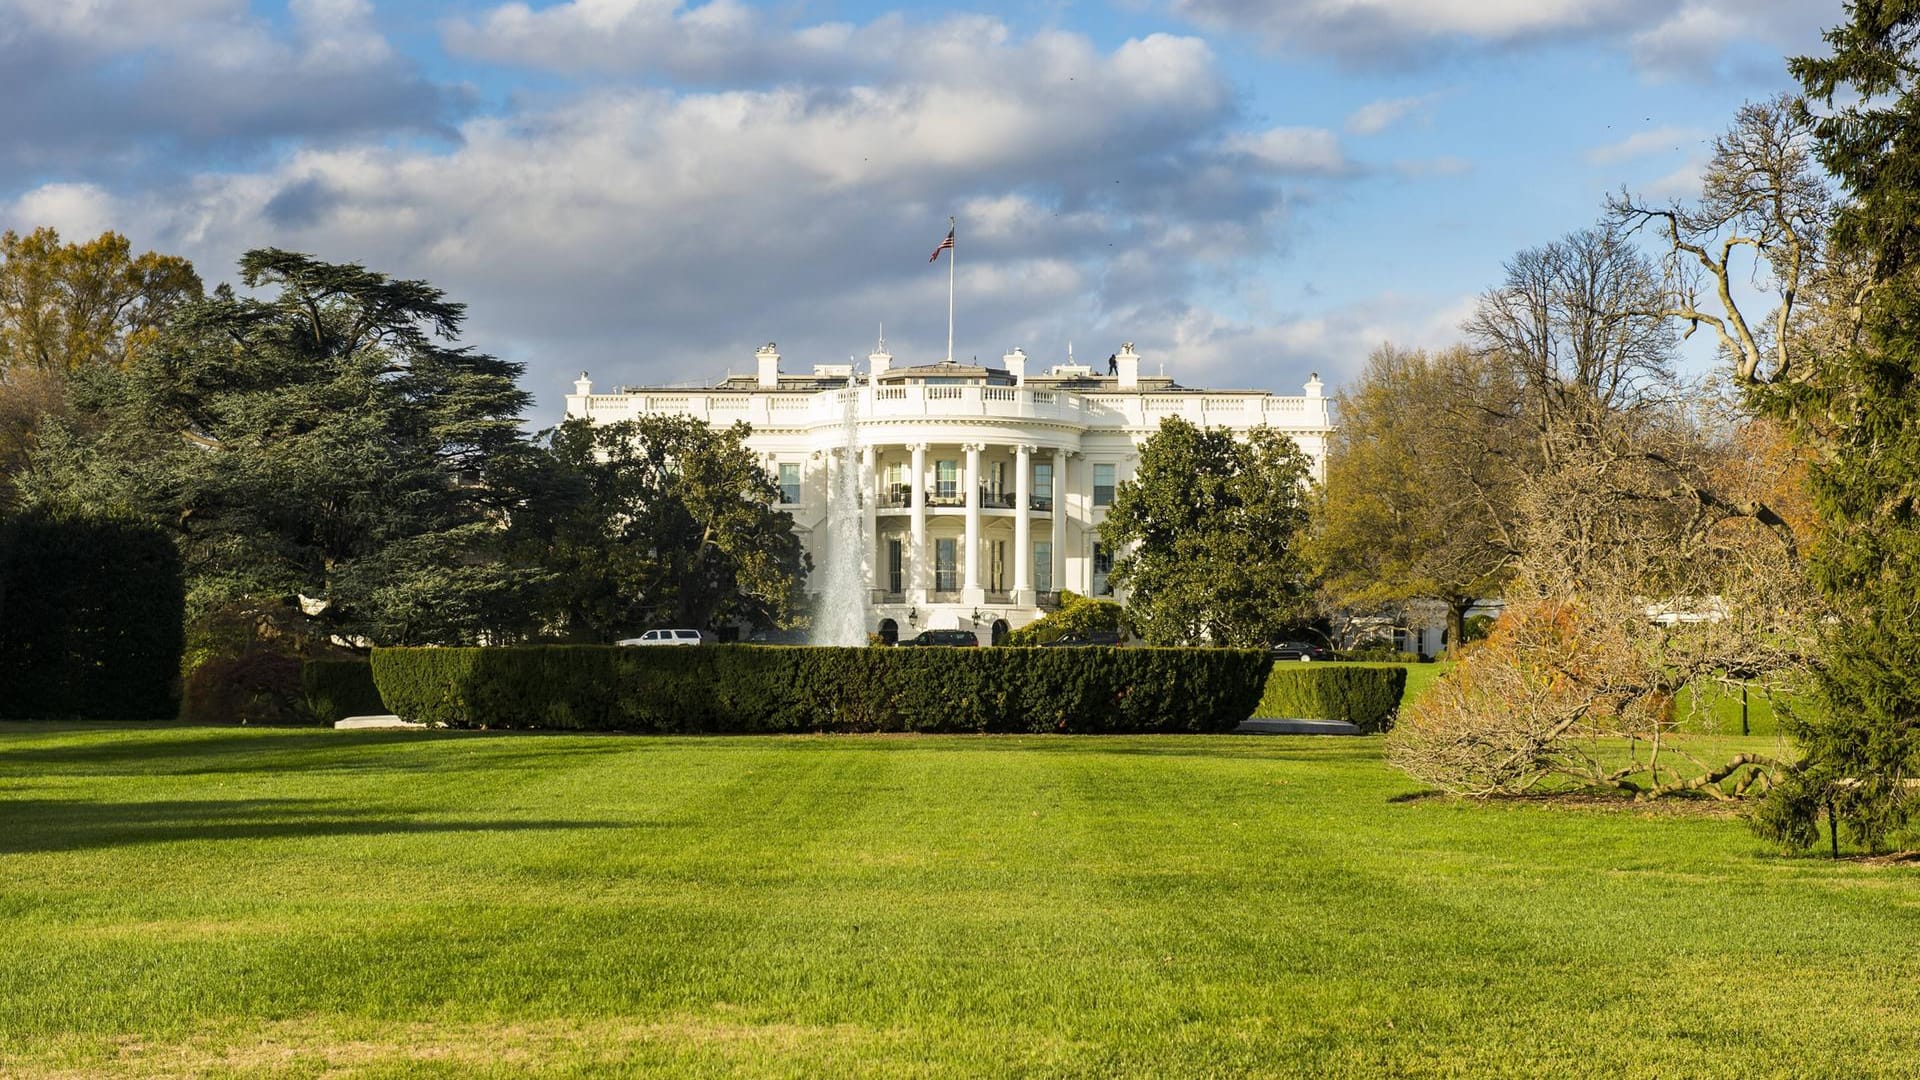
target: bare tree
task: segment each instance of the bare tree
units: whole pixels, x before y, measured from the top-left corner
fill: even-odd
[[[1668,284],[1617,227],[1602,227],[1516,257],[1502,286],[1486,294],[1468,327],[1483,355],[1507,370],[1517,390],[1511,424],[1531,438],[1530,459],[1515,485],[1508,528],[1516,551],[1506,591],[1508,612],[1490,642],[1476,650],[1403,720],[1389,744],[1392,759],[1412,774],[1455,791],[1484,796],[1573,787],[1621,789],[1645,798],[1687,790],[1719,795],[1764,784],[1774,762],[1745,755],[1716,766],[1691,759],[1668,738],[1678,724],[1673,705],[1683,689],[1731,676],[1788,679],[1802,663],[1813,609],[1791,524],[1764,503],[1752,469],[1736,467],[1755,446],[1734,437],[1724,399],[1676,378],[1672,361],[1676,338],[1670,315],[1659,309]]]
[[[1664,294],[1642,312],[1687,321],[1689,336],[1703,323],[1715,332],[1739,382],[1778,382],[1801,377],[1793,344],[1808,310],[1801,301],[1815,293],[1815,308],[1841,306],[1857,327],[1866,278],[1847,263],[1830,261],[1823,242],[1832,221],[1833,203],[1826,184],[1811,155],[1812,120],[1791,96],[1744,105],[1730,130],[1716,138],[1697,202],[1657,205],[1624,191],[1608,200],[1608,221],[1629,233],[1651,228],[1663,244]],[[1773,309],[1764,316],[1749,315],[1736,294],[1744,279],[1746,286],[1772,297]]]

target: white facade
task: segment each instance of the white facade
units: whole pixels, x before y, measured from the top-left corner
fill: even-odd
[[[856,375],[849,364],[816,366],[807,377],[780,373],[778,352],[770,344],[756,353],[756,372],[704,388],[633,388],[596,394],[584,373],[567,399],[566,415],[607,423],[660,414],[693,416],[721,426],[744,420],[753,428],[748,443],[784,490],[781,508],[791,513],[817,568],[826,561],[828,470],[840,467],[849,441],[847,409],[854,409],[852,441],[858,452],[870,630],[907,637],[926,629],[968,628],[987,640],[998,623],[1017,628],[1056,605],[1060,590],[1103,595],[1109,556],[1098,544],[1096,531],[1116,486],[1135,471],[1138,447],[1168,416],[1241,432],[1263,424],[1288,434],[1312,460],[1316,478],[1322,474],[1330,418],[1319,377],[1309,378],[1302,396],[1186,388],[1164,376],[1140,376],[1140,357],[1129,344],[1103,364],[1111,374],[1070,363],[1028,376],[1026,354],[1016,348],[998,369],[957,362],[898,368],[884,350],[870,356],[868,373]]]

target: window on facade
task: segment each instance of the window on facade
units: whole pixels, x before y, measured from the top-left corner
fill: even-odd
[[[1034,585],[1038,592],[1054,592],[1052,569],[1052,541],[1038,541],[1033,544]]]
[[[1033,474],[1032,495],[1034,508],[1050,510],[1052,501],[1053,467],[1052,462],[1035,462],[1032,467]]]
[[[1093,549],[1092,568],[1091,595],[1098,596],[1107,596],[1113,593],[1108,580],[1112,564],[1111,554],[1105,546],[1096,542]]]
[[[904,578],[903,542],[898,538],[887,540],[888,591],[895,594],[903,592]]]
[[[1094,464],[1093,469],[1093,505],[1097,507],[1110,506],[1114,500],[1115,486],[1115,464]]]
[[[955,460],[938,460],[936,464],[935,496],[940,498],[951,499],[959,496],[959,462]]]
[[[800,467],[799,463],[779,463],[778,468],[778,482],[781,492],[781,501],[786,504],[799,504],[801,490]]]
[[[959,588],[957,577],[957,540],[953,538],[944,538],[935,540],[935,591],[944,592],[952,592]]]
[[[989,574],[988,588],[998,591],[1004,591],[1007,587],[1006,580],[1007,572],[1006,555],[1007,545],[1005,541],[995,540],[990,543]]]

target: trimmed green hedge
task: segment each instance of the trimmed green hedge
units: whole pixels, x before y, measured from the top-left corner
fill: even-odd
[[[302,689],[308,706],[320,721],[330,725],[346,717],[387,714],[388,710],[384,704],[374,681],[371,662],[365,659],[315,659],[306,661],[301,672]]]
[[[392,711],[407,719],[460,727],[510,727],[669,732],[1210,732],[1230,730],[1252,712],[1272,663],[1264,651],[1212,649],[878,649],[720,645],[689,648],[558,646],[512,648],[376,648],[371,665],[380,695]]]
[[[1370,667],[1280,663],[1273,667],[1256,710],[1258,716],[1294,719],[1346,720],[1364,731],[1383,731],[1390,727],[1406,686],[1407,670],[1401,667]]]
[[[146,720],[173,717],[183,645],[184,581],[180,557],[169,535],[151,526],[123,521],[27,513],[0,522],[0,718],[31,719]]]

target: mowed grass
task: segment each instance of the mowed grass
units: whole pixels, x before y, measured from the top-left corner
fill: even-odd
[[[1719,811],[1469,803],[1426,796],[1383,763],[1378,739],[1255,737],[877,737],[699,738],[197,729],[70,730],[0,725],[0,1076],[1181,1076],[1316,1075],[1913,1076],[1920,1052],[1920,878],[1908,864],[1779,856]],[[1774,741],[1713,739],[1710,753]]]

